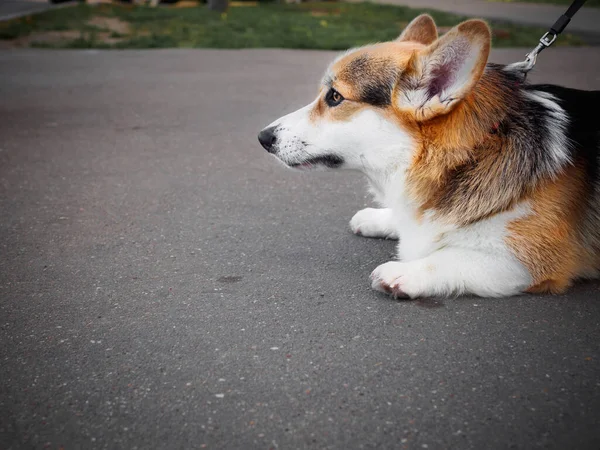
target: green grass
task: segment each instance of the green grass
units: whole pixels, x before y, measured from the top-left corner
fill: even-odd
[[[85,28],[85,22],[92,17],[94,10],[88,6],[84,5],[78,5],[80,6],[54,10],[32,16],[17,19],[4,22],[0,22],[0,39],[6,40],[15,38],[25,36],[35,31],[65,31],[76,28],[81,29]]]
[[[487,0],[493,2],[518,3],[540,3],[562,5],[569,6],[573,0]],[[589,7],[600,7],[600,0],[587,0],[584,6]]]
[[[262,3],[255,7],[231,7],[225,19],[201,6],[194,8],[156,8],[108,5],[92,6],[82,4],[77,6],[55,10],[0,25],[0,39],[14,39],[34,33],[48,31],[74,30],[79,32],[79,38],[57,42],[31,42],[35,46],[73,48],[159,48],[182,47],[237,48],[275,47],[284,48],[340,50],[373,42],[395,39],[407,23],[422,11],[404,7],[366,3],[319,3],[287,4]],[[495,32],[494,43],[496,47],[524,46],[533,47],[545,30],[541,28],[502,24],[492,24]],[[130,24],[130,33],[117,42],[106,43],[99,36],[101,30],[86,23],[94,16],[115,17]],[[462,21],[465,17],[434,11],[427,11],[433,16],[440,27],[450,27]],[[557,41],[558,45],[579,45],[582,41],[570,35],[564,35]]]

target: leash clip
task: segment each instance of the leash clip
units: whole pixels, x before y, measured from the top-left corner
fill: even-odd
[[[523,81],[525,81],[528,72],[532,70],[536,63],[538,55],[546,48],[552,45],[556,40],[558,36],[566,27],[577,12],[584,4],[587,0],[574,0],[567,10],[541,38],[538,44],[531,52],[526,55],[526,59],[524,61],[511,64],[507,66],[507,69],[522,73],[523,77]]]
[[[548,47],[552,45],[556,40],[558,36],[558,34],[551,31],[549,31],[544,34],[540,40],[540,45],[541,43],[544,47]],[[548,37],[551,36],[551,38]]]
[[[531,52],[526,55],[526,59],[523,63],[524,65],[521,70],[526,73],[533,69],[537,61],[537,57],[541,51],[550,46],[556,41],[558,35],[549,31],[541,37],[537,46]]]
[[[546,48],[552,45],[557,39],[558,35],[548,30],[541,38],[537,46],[530,52],[526,55],[526,59],[521,62],[512,64],[510,67],[515,70],[522,72],[525,77],[527,73],[532,70],[536,63],[538,55]]]

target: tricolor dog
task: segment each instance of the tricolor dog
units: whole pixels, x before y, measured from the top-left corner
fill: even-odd
[[[349,50],[334,60],[324,75],[318,97],[304,108],[278,119],[258,134],[263,147],[289,167],[299,169],[352,169],[365,173],[380,209],[361,209],[349,222],[353,233],[368,237],[398,239],[397,259],[378,266],[371,274],[372,288],[400,297],[448,296],[468,293],[492,297],[507,296],[525,292],[564,292],[576,279],[598,277],[600,266],[600,121],[597,110],[600,104],[600,91],[587,92],[549,85],[528,85],[512,67],[487,63],[492,35],[487,24],[479,20],[467,20],[439,38],[432,17],[423,14],[411,22],[397,40]]]

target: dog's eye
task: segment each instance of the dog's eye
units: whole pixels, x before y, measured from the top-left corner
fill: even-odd
[[[340,104],[344,99],[344,98],[339,92],[332,88],[327,92],[325,99],[329,107],[334,107]]]

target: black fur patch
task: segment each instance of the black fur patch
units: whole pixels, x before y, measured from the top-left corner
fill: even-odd
[[[357,88],[359,95],[358,100],[379,107],[390,106],[392,99],[392,95],[398,75],[398,71],[393,62],[384,58],[378,58],[364,54],[357,57],[348,64],[338,75],[339,78],[351,84]]]
[[[552,85],[537,85],[530,88],[549,93],[556,97],[560,106],[566,111],[570,119],[568,124],[567,135],[571,143],[572,160],[584,160],[589,180],[597,180],[600,172],[598,165],[598,159],[600,155],[600,121],[597,110],[600,104],[600,91],[584,91]]]

